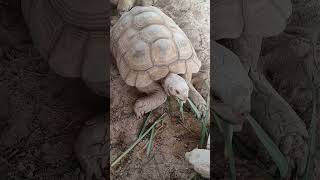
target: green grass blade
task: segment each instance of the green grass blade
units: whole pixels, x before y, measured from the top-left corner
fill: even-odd
[[[215,121],[220,132],[223,133],[223,128],[221,122],[220,118],[221,120],[220,116],[218,116],[214,111],[213,114],[213,118],[214,116],[213,120]]]
[[[141,141],[155,126],[162,121],[164,116],[166,115],[164,114],[159,118],[144,132],[133,144],[129,146],[129,148],[111,163],[111,167],[112,167],[118,163],[119,163],[121,159],[127,155],[140,141],[141,143]]]
[[[255,119],[250,116],[248,116],[248,120],[250,124],[254,130],[257,136],[269,153],[273,160],[276,164],[279,170],[281,177],[286,177],[288,170],[288,164],[287,160],[283,155],[276,145],[275,145],[273,141],[266,133],[261,127],[255,120]]]
[[[230,170],[231,179],[234,180],[236,180],[236,174],[235,161],[233,147],[232,139],[233,137],[233,126],[229,124],[224,122],[225,126],[224,131],[226,143],[226,149],[228,154]]]
[[[187,100],[191,107],[192,112],[195,114],[197,119],[200,119],[201,117],[199,110],[197,108],[192,101],[188,98],[188,100]]]
[[[153,143],[155,134],[155,126],[154,126],[151,131],[151,134],[148,142],[147,149],[147,156],[149,156],[152,150]]]
[[[152,110],[145,119],[144,122],[143,127],[142,127],[138,136],[138,138],[141,137],[141,136],[144,132],[150,118],[152,114]]]
[[[233,147],[233,142],[232,144],[233,138],[233,126],[230,124],[221,119],[219,116],[215,115],[214,118],[219,128],[223,134],[225,143],[225,146],[227,153],[229,161],[230,171],[231,180],[236,180],[236,171],[234,154]]]
[[[204,116],[201,121],[201,134],[200,143],[200,147],[204,147],[205,146],[205,142],[206,138],[208,135],[209,134],[207,126],[209,115],[208,117],[208,112],[207,110]]]
[[[179,106],[180,113],[181,112],[183,112],[183,105],[184,105],[183,101],[178,98],[177,99]]]

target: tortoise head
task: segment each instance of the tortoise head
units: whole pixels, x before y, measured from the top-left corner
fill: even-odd
[[[178,98],[184,102],[188,99],[189,92],[189,88],[185,79],[178,75],[177,74],[169,73],[165,78],[164,80],[163,87],[166,92],[168,95],[169,96],[173,96],[177,98]]]

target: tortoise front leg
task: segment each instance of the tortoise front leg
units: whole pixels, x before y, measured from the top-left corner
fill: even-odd
[[[189,86],[189,97],[193,103],[194,103],[199,111],[200,111],[202,117],[204,115],[207,110],[207,103],[200,93],[197,91],[191,82],[192,78],[192,73],[187,73],[183,75],[183,77],[186,81],[188,86]]]
[[[148,94],[149,95],[138,99],[135,104],[134,107],[134,111],[138,118],[141,118],[144,114],[149,112],[157,108],[164,103],[167,99],[167,95],[159,83],[153,83],[149,85],[149,86],[141,88],[136,88],[140,91]]]

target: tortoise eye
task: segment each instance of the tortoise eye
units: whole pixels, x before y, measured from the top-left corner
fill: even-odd
[[[179,94],[181,93],[177,90],[175,90],[176,94],[180,95]]]

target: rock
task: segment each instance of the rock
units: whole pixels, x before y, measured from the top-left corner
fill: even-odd
[[[188,162],[193,165],[194,170],[200,174],[202,176],[206,178],[210,178],[210,150],[204,149],[195,149],[190,152],[185,153],[185,157]]]

